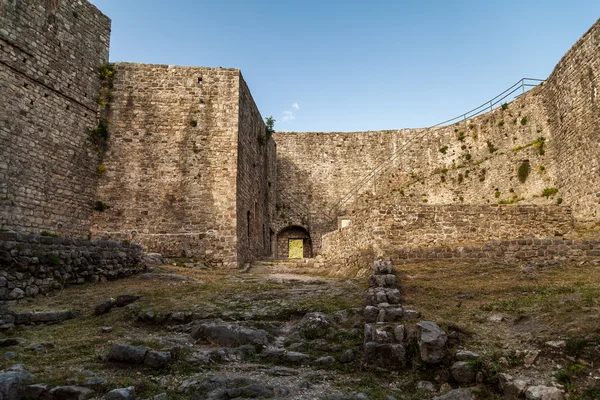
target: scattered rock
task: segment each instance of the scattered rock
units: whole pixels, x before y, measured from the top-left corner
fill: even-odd
[[[107,313],[115,306],[116,302],[116,300],[112,298],[109,298],[96,305],[94,309],[94,314],[97,315],[101,315]]]
[[[422,321],[417,324],[418,330],[418,341],[420,353],[422,361],[428,364],[436,364],[442,361],[446,355],[446,351],[447,335],[438,325],[430,321]]]
[[[124,294],[126,295],[119,295],[116,300],[116,307],[124,307],[140,299],[140,296],[138,295]]]
[[[455,389],[449,391],[443,395],[439,396],[433,398],[433,400],[474,400],[476,399],[471,390],[466,388],[461,388],[459,389]]]
[[[562,392],[558,389],[554,387],[541,386],[531,386],[525,391],[525,395],[528,400],[564,400],[564,396]]]
[[[306,363],[310,361],[310,356],[306,354],[298,352],[286,351],[284,355],[285,361],[286,361],[292,364],[302,364]]]
[[[195,339],[209,342],[228,347],[233,347],[246,344],[259,345],[263,346],[268,345],[269,341],[267,331],[226,323],[209,322],[198,325],[192,330],[191,336]]]
[[[406,350],[402,344],[382,344],[375,342],[368,342],[364,344],[364,358],[367,363],[386,369],[393,369],[395,370],[404,368],[407,362],[406,357]]]
[[[339,362],[343,364],[346,363],[350,363],[355,360],[355,355],[352,349],[348,349],[340,356],[339,361]]]
[[[545,342],[546,345],[553,348],[557,349],[561,349],[566,347],[566,341],[562,340],[554,340],[556,341],[551,341]]]
[[[19,357],[18,353],[9,351],[4,353],[3,356],[8,359],[15,359]]]
[[[495,322],[498,323],[504,321],[504,317],[501,315],[497,314],[493,314],[487,319],[491,322]]]
[[[455,358],[460,361],[473,360],[480,358],[480,354],[471,351],[465,350],[458,350],[455,355]]]
[[[50,390],[50,394],[56,399],[67,400],[83,400],[90,399],[93,395],[93,391],[89,388],[78,386],[59,386]]]
[[[315,365],[330,365],[335,363],[335,358],[331,356],[325,356],[327,357],[322,357],[317,359],[312,363]]]
[[[413,310],[404,310],[403,315],[405,320],[415,320],[419,318],[420,318],[421,314],[417,311]]]
[[[524,365],[527,369],[528,368],[534,365],[541,351],[537,350],[529,350],[525,356],[524,359]]]
[[[166,262],[163,256],[159,253],[146,253],[144,256],[143,260],[143,264],[148,265],[162,265],[166,263]]]
[[[111,327],[102,327],[101,330],[102,333],[111,333],[113,330],[113,328]]]
[[[144,360],[144,364],[152,368],[162,368],[171,361],[172,357],[170,352],[148,351],[145,356]]]
[[[136,398],[135,389],[133,386],[129,386],[131,387],[115,389],[111,391],[106,395],[105,399],[108,400],[132,400]]]
[[[416,388],[418,390],[424,391],[435,392],[436,391],[435,387],[433,383],[428,381],[419,381],[418,383],[417,381]]]
[[[19,390],[20,398],[22,400],[36,400],[47,399],[49,391],[48,389],[48,385],[44,384],[35,384],[33,385],[29,385],[24,387]]]
[[[149,350],[147,347],[143,347],[133,346],[125,344],[116,344],[112,346],[112,347],[108,355],[108,360],[113,361],[128,363],[139,364],[143,363],[145,358],[146,354]]]
[[[473,383],[476,378],[476,374],[474,369],[472,365],[465,361],[456,361],[451,367],[451,372],[453,377],[457,382],[462,383]]]
[[[319,312],[312,312],[304,315],[304,316],[298,323],[294,329],[307,339],[313,339],[324,336],[328,333],[329,329],[333,327],[333,323],[332,322],[327,315]]]

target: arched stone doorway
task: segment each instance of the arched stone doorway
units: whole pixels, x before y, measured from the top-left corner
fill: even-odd
[[[291,225],[282,229],[281,229],[277,235],[277,252],[276,257],[280,259],[293,258],[312,258],[312,245],[309,232],[303,226]]]

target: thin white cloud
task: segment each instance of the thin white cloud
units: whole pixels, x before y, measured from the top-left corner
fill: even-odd
[[[299,104],[297,103],[293,103],[292,106],[293,109],[298,110],[299,110]]]
[[[295,116],[293,112],[291,111],[284,111],[283,114],[282,121],[284,122],[288,121],[295,120]]]

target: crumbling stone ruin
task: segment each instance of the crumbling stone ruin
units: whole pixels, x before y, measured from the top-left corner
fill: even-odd
[[[1,65],[3,99],[0,176],[0,228],[5,230],[138,243],[147,250],[169,256],[199,257],[216,266],[233,267],[261,257],[287,258],[292,240],[298,249],[293,256],[336,255],[342,240],[346,258],[355,249],[397,247],[413,249],[470,244],[483,245],[486,240],[567,237],[597,229],[600,216],[599,153],[597,142],[598,22],[574,45],[543,84],[494,110],[447,126],[392,131],[341,133],[274,133],[268,131],[239,70],[126,63],[108,64],[110,20],[88,2],[31,0],[2,2]],[[391,217],[400,237],[413,236],[412,242],[382,242],[376,237],[358,241],[367,230],[384,231],[390,227],[379,216]],[[458,223],[459,214],[464,213],[469,222]]]
[[[110,338],[110,348],[92,358],[106,366],[145,372],[159,370],[173,380],[156,384],[186,398],[281,398],[366,399],[365,393],[340,394],[331,382],[344,373],[416,371],[436,375],[415,385],[422,398],[471,399],[488,388],[509,398],[563,399],[564,386],[546,386],[543,377],[515,378],[491,369],[490,360],[464,347],[466,334],[457,326],[422,318],[419,310],[404,305],[399,269],[415,263],[446,262],[519,266],[531,278],[531,269],[571,262],[587,266],[600,264],[600,118],[597,92],[600,70],[600,19],[559,62],[550,77],[532,89],[513,98],[503,98],[484,112],[465,116],[454,124],[427,128],[360,132],[273,132],[265,124],[239,69],[108,63],[111,20],[85,0],[5,0],[0,5],[0,330],[35,329],[82,318],[101,336],[113,334],[113,326],[95,327],[97,321],[110,321],[137,338],[140,326],[152,329],[148,343]],[[106,282],[126,277],[139,286],[156,286],[191,306],[198,287],[212,286],[218,295],[183,310],[152,310],[142,295],[117,293],[83,310],[14,309],[75,284]],[[115,387],[88,369],[59,386],[42,383],[19,364],[0,370],[0,398],[86,398],[135,399],[136,386]],[[53,342],[30,343],[21,338],[0,339],[0,346],[46,354],[56,348]],[[169,367],[200,369],[227,364],[233,369],[220,375],[169,376]],[[332,306],[367,290],[366,307]],[[310,299],[324,297],[328,312],[310,310]],[[162,269],[166,264],[186,269],[186,277]],[[524,354],[526,368],[534,364],[539,350]],[[559,354],[567,344],[559,340],[548,343]],[[314,272],[343,280],[301,275]],[[3,354],[10,360],[20,357],[15,350]],[[236,285],[252,289],[247,293],[236,292]],[[152,398],[166,399],[166,392]]]

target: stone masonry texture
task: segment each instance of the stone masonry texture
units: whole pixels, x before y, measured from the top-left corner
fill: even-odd
[[[600,108],[598,104],[600,20],[565,55],[546,82],[493,111],[444,127],[343,133],[337,132],[279,132],[269,139],[261,115],[239,70],[235,69],[116,63],[109,104],[105,111],[110,134],[106,154],[97,154],[88,141],[89,129],[97,125],[100,114],[97,100],[102,84],[98,70],[108,59],[111,21],[86,0],[4,0],[0,2],[0,229],[28,233],[49,232],[72,238],[90,237],[119,242],[127,240],[168,256],[199,257],[215,266],[233,267],[263,256],[285,257],[287,239],[300,234],[305,241],[305,256],[324,254],[358,264],[372,254],[397,249],[478,248],[488,241],[527,238],[554,240],[561,235],[598,230],[600,223]],[[353,222],[338,231],[338,216]],[[104,211],[93,211],[96,200],[108,206]],[[370,171],[384,163],[380,172],[371,176]],[[523,168],[530,172],[524,177],[518,174]]]
[[[264,138],[265,126],[238,69],[183,67],[116,63],[109,115],[110,140],[104,163],[106,171],[99,181],[97,197],[110,207],[104,212],[95,212],[92,227],[93,237],[111,240],[130,240],[144,245],[148,250],[170,256],[199,257],[218,265],[235,266],[240,262],[269,253],[269,195],[268,174],[273,172],[275,145]]]
[[[121,278],[139,272],[143,262],[143,251],[139,245],[121,243],[52,237],[9,232],[0,232],[0,301],[13,300],[44,294],[71,284],[80,284],[86,282],[96,282]]]
[[[88,237],[93,206],[97,161],[97,156],[87,143],[88,129],[97,124],[97,98],[100,87],[98,68],[107,62],[110,33],[110,20],[88,2],[69,0],[54,2],[42,0],[5,0],[0,3],[0,229],[33,232],[47,231],[73,237]]]

